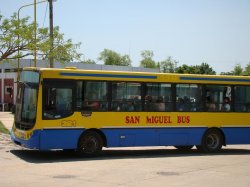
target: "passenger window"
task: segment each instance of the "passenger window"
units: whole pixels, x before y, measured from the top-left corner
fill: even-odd
[[[43,93],[43,98],[44,96],[43,103],[43,117],[46,119],[55,119],[69,116],[70,115],[73,113],[72,97],[73,93],[73,89],[71,88],[67,88],[59,87],[54,84],[50,85],[51,84],[48,84],[44,86]]]
[[[113,82],[112,85],[112,103],[111,107],[112,111],[125,111],[130,112],[137,111],[141,111],[141,85],[140,83],[126,82]]]
[[[172,111],[172,99],[171,88],[171,84],[161,83],[147,83],[146,86],[146,92],[144,108],[145,111],[156,111],[160,112],[167,111]]]
[[[77,109],[91,111],[106,111],[108,110],[107,91],[107,82],[99,81],[79,81],[78,83],[77,81],[76,101],[76,105]]]
[[[206,111],[212,112],[214,111],[219,112],[217,111],[227,112],[231,111],[232,108],[231,103],[231,88],[230,86],[216,85],[206,85],[206,91],[205,96],[206,98],[205,103]]]
[[[235,86],[235,111],[238,112],[250,112],[250,86]]]
[[[179,111],[194,111],[192,112],[198,111],[202,111],[202,88],[200,85],[192,84],[177,84],[176,87],[176,110]]]

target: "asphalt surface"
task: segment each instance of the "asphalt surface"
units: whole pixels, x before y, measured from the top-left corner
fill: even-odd
[[[179,151],[172,147],[125,148],[121,149],[104,149],[100,156],[93,158],[76,157],[74,153],[59,151],[48,151],[44,152],[33,150],[27,150],[13,144],[10,140],[9,135],[0,134],[0,187],[38,186],[58,186],[62,187],[67,186],[91,186],[98,187],[102,186],[107,187],[128,186],[169,186],[174,186],[208,187],[212,186],[229,187],[231,186],[250,187],[250,145],[227,146],[220,153],[212,154],[207,154],[201,153],[194,149],[185,152]],[[13,123],[13,116],[8,113],[0,113],[0,119],[9,130]]]

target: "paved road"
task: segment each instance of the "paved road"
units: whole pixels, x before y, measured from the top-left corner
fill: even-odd
[[[168,187],[175,186],[208,187],[212,186],[229,187],[250,187],[250,146],[229,146],[220,153],[211,155],[199,153],[196,149],[186,152],[181,152],[171,147],[141,148],[113,149],[104,150],[102,154],[96,158],[77,158],[74,154],[60,151],[41,152],[32,150],[25,150],[11,143],[8,135],[0,134],[0,187],[16,187],[23,186],[28,187],[41,186],[58,186],[62,187],[66,186],[109,187],[113,187],[122,186],[120,187],[141,186],[145,187],[160,186]]]

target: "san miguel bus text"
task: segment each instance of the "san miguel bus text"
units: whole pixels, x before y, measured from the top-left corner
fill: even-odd
[[[157,124],[161,125],[168,124],[189,124],[190,122],[190,116],[178,116],[174,119],[173,120],[171,116],[146,116],[146,118],[142,120],[141,116],[126,116],[125,119],[125,123],[128,124],[139,124],[143,123],[150,124]]]

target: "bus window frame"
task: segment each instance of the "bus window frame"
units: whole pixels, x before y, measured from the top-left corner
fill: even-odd
[[[84,79],[82,80],[73,80],[75,81],[75,98],[73,98],[73,101],[75,105],[74,110],[76,112],[85,112],[83,113],[90,112],[107,112],[111,111],[109,109],[109,105],[110,101],[109,100],[110,96],[109,95],[110,93],[109,88],[110,90],[110,85],[112,81],[102,80],[90,80]],[[82,91],[81,89],[82,99],[81,97],[82,101],[80,102],[86,102],[85,98],[86,100],[85,92],[84,88],[86,84],[86,82],[106,82],[107,89],[106,87],[107,94],[107,98],[106,101],[102,100],[97,100],[95,101],[103,102],[107,102],[108,104],[108,105],[107,109],[103,111],[101,110],[92,110],[84,109],[84,108],[82,105],[81,108],[77,107],[77,103],[79,98],[77,96],[76,98],[77,94],[77,82],[82,82]]]
[[[65,79],[52,79],[48,78],[50,79],[44,79],[42,82],[42,119],[45,120],[56,120],[66,118],[72,116],[76,110],[75,111],[76,105],[75,107],[76,89],[76,82],[75,80]],[[67,89],[68,88],[72,90],[71,111],[71,112],[66,115],[60,115],[54,116],[54,118],[47,117],[43,114],[45,114],[45,105],[46,97],[45,92],[46,86],[50,88],[62,89],[65,88]]]
[[[204,90],[204,94],[203,97],[204,95],[203,101],[204,99],[203,103],[204,107],[203,112],[214,113],[230,113],[235,112],[235,100],[234,95],[235,97],[234,89],[235,85],[233,84],[200,84],[202,85]],[[225,88],[226,87],[230,87],[231,89],[231,94],[230,107],[230,111],[225,111],[221,110],[221,108],[217,110],[213,111],[207,111],[206,102],[207,104],[206,100],[207,86],[221,86]],[[223,97],[221,102],[215,102],[215,104],[223,105],[223,101],[225,97],[223,92]]]
[[[133,81],[135,80],[130,81],[126,81],[122,80],[121,81],[117,80],[115,81],[110,81],[110,86],[108,92],[108,94],[110,98],[110,107],[108,111],[113,112],[144,112],[143,95],[144,94],[143,89],[146,82],[138,81]],[[113,101],[114,102],[118,103],[117,108],[120,102],[121,103],[125,103],[126,105],[131,102],[135,102],[135,98],[123,98],[125,99],[123,102],[123,99],[117,99],[113,100],[113,84],[117,84],[118,83],[125,83],[126,85],[126,92],[123,94],[126,94],[127,97],[127,93],[128,89],[127,84],[133,84],[133,83],[141,85],[138,87],[140,87],[139,92],[140,90],[140,94],[139,96],[141,97],[138,102],[140,107],[140,110],[133,109],[135,110],[133,111],[118,110],[116,109],[115,111],[112,105]]]
[[[238,85],[233,85],[232,90],[232,94],[233,92],[232,96],[234,100],[234,101],[233,105],[234,104],[233,108],[234,106],[234,112],[237,113],[250,113],[250,110],[245,109],[247,110],[245,111],[236,111],[236,104],[242,104],[244,103],[237,103],[235,102],[236,100],[236,93],[235,95],[236,91],[235,89],[238,87],[249,87],[250,89],[250,85],[242,85],[236,84]],[[250,103],[246,103],[244,104],[249,104]]]

